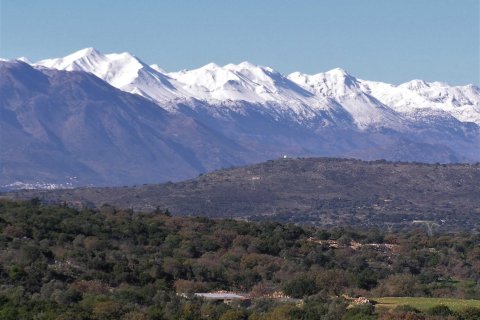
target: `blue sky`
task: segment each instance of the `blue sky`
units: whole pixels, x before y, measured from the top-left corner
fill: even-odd
[[[155,63],[170,71],[195,68],[213,61],[219,64],[236,63],[247,60],[257,64],[270,66],[285,74],[295,71],[315,73],[339,67],[360,78],[398,83],[418,78],[430,81],[437,80],[455,84],[480,83],[480,9],[478,0],[369,0],[301,1],[237,0],[169,1],[83,0],[79,1],[59,0],[0,0],[0,57],[11,58],[25,56],[34,61],[43,58],[63,56],[85,47],[94,47],[105,53],[129,51],[148,63]]]

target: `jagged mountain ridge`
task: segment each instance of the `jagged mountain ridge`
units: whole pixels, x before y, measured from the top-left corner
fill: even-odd
[[[0,62],[0,157],[1,171],[0,184],[6,185],[18,181],[28,183],[42,182],[64,184],[69,181],[75,185],[115,185],[185,179],[201,172],[246,161],[244,149],[190,117],[170,113],[145,98],[118,90],[93,75],[83,72],[70,72],[47,69],[38,70],[22,62]]]
[[[88,47],[64,58],[44,60],[33,64],[25,58],[20,61],[3,61],[0,76],[0,99],[3,116],[1,130],[11,151],[2,153],[3,184],[41,182],[62,184],[67,175],[87,177],[78,184],[113,185],[180,180],[207,171],[227,166],[253,163],[282,156],[314,156],[353,157],[368,160],[379,159],[428,162],[472,162],[480,160],[480,126],[476,121],[478,114],[479,89],[474,86],[452,87],[439,83],[412,82],[397,86],[358,79],[338,68],[315,76],[296,73],[285,76],[270,68],[257,66],[247,62],[222,66],[211,64],[191,71],[166,72],[157,65],[148,65],[129,53],[105,54]],[[90,140],[102,142],[112,126],[108,117],[94,118],[77,130],[76,143],[64,142],[74,135],[56,130],[64,125],[85,101],[95,104],[107,103],[114,113],[127,108],[129,119],[115,122],[123,133],[121,140],[108,141],[108,145],[121,151],[118,157],[107,160],[89,146]],[[98,80],[95,84],[110,93],[108,98],[85,90],[72,78],[82,78],[81,74]],[[56,113],[41,107],[29,113],[15,106],[45,104],[56,106],[60,112]],[[170,141],[168,148],[178,161],[164,155],[159,141]],[[53,118],[36,131],[25,124]],[[52,147],[58,154],[54,159],[38,157],[38,152],[47,155]],[[90,152],[88,165],[76,161],[83,158],[82,152]],[[62,81],[22,81],[35,78],[62,79]],[[128,102],[116,111],[114,102],[119,99]],[[401,104],[403,91],[408,92],[408,103]],[[60,168],[71,166],[68,170],[54,172],[53,168]],[[44,132],[44,142],[38,139],[38,132]],[[137,149],[135,161],[128,153]],[[41,174],[46,167],[53,169],[47,174]],[[11,138],[23,142],[15,144],[10,143]],[[37,155],[25,158],[34,149]],[[146,103],[151,114],[144,113]],[[437,87],[442,89],[438,95],[434,93]],[[132,130],[130,122],[139,124]],[[50,89],[58,93],[50,96]],[[416,101],[423,101],[417,108]]]
[[[63,58],[40,61],[34,65],[60,69],[80,69],[94,74],[122,90],[145,96],[171,112],[178,112],[179,108],[195,117],[200,113],[203,118],[214,118],[209,123],[223,121],[231,122],[232,117],[250,117],[251,113],[259,113],[277,122],[294,122],[301,127],[308,127],[312,130],[326,132],[321,128],[361,131],[394,131],[418,142],[446,146],[447,153],[458,154],[452,158],[439,157],[438,161],[476,161],[480,155],[480,143],[477,138],[480,121],[480,89],[474,85],[452,86],[439,82],[427,83],[418,79],[397,86],[385,83],[358,79],[339,68],[314,75],[308,75],[297,72],[285,76],[272,69],[247,62],[222,66],[211,63],[197,69],[174,72],[165,72],[156,65],[152,68],[129,53],[104,55],[91,47]],[[344,154],[365,158],[360,151],[346,152],[340,147],[327,155]],[[118,56],[129,62],[121,66],[130,72],[118,72]],[[458,142],[452,135],[452,126],[457,135],[465,136],[460,140],[469,140],[468,144]],[[415,156],[404,158],[410,160],[417,158],[421,161],[432,161],[424,157]],[[403,158],[393,158],[387,155],[387,159],[398,160]],[[473,150],[468,146],[473,143]]]
[[[215,127],[220,122],[232,123],[232,118],[251,118],[252,112],[258,119],[258,113],[285,128],[285,122],[327,136],[333,131],[360,131],[369,135],[372,131],[384,136],[385,131],[395,131],[396,140],[402,135],[401,145],[413,141],[435,147],[443,146],[442,156],[405,156],[409,151],[391,150],[398,155],[392,156],[386,151],[362,153],[362,151],[339,147],[325,155],[346,155],[369,159],[380,157],[395,160],[444,161],[478,161],[480,157],[480,141],[478,137],[480,122],[480,89],[474,85],[460,86],[449,86],[445,83],[414,80],[397,86],[385,83],[358,79],[339,68],[314,75],[308,75],[297,72],[285,76],[272,69],[247,62],[222,66],[211,63],[197,69],[174,72],[165,72],[156,65],[152,68],[137,58],[127,53],[105,55],[92,48],[88,48],[63,58],[40,61],[34,65],[67,70],[78,69],[93,73],[118,88],[147,97],[171,112],[185,112],[194,117],[200,117]],[[121,66],[131,71],[119,73],[116,62],[119,56],[130,62]],[[306,155],[311,154],[318,146],[307,147]],[[377,141],[375,145],[389,146],[388,142]],[[108,70],[108,76],[98,70]],[[391,140],[391,134],[387,134],[386,140]],[[125,73],[132,77],[125,80]],[[125,87],[118,83],[129,83]],[[104,64],[97,64],[98,59]],[[237,136],[243,134],[236,131]]]
[[[439,82],[428,83],[421,80],[414,80],[398,85],[358,79],[339,68],[322,73],[311,75],[295,72],[285,76],[269,67],[263,67],[247,62],[237,64],[228,64],[222,67],[211,63],[197,69],[174,72],[166,72],[157,65],[149,66],[136,57],[128,53],[114,54],[104,54],[93,48],[86,48],[63,58],[42,60],[33,65],[62,70],[79,70],[92,73],[121,90],[142,95],[162,104],[180,99],[194,99],[206,101],[214,105],[219,102],[232,101],[244,101],[252,103],[267,103],[288,104],[288,110],[304,118],[315,117],[315,110],[325,110],[335,104],[331,100],[348,106],[347,100],[355,98],[354,107],[346,108],[355,120],[357,117],[364,118],[358,123],[365,124],[372,117],[376,117],[386,109],[391,109],[400,113],[411,113],[418,109],[443,110],[463,122],[473,122],[480,125],[480,89],[474,85],[452,86]]]

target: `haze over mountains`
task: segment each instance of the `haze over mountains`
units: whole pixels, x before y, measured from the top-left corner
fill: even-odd
[[[158,182],[183,179],[218,168],[257,162],[282,156],[327,156],[429,162],[475,162],[480,160],[480,89],[472,85],[454,87],[440,82],[429,83],[417,80],[398,85],[357,79],[340,68],[310,76],[297,72],[286,76],[268,67],[257,66],[248,62],[219,66],[212,63],[194,70],[167,72],[157,65],[148,65],[129,53],[105,54],[89,47],[62,58],[45,60],[34,63],[23,61],[0,61],[1,186],[87,185],[115,185]]]

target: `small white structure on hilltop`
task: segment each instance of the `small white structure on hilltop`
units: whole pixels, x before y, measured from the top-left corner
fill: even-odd
[[[283,159],[287,159],[288,158],[287,155],[283,155]]]

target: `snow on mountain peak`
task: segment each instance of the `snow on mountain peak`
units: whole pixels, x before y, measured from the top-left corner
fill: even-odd
[[[197,99],[212,101],[245,101],[255,103],[264,103],[270,101],[276,102],[295,101],[299,101],[305,98],[309,94],[284,77],[279,73],[268,67],[262,67],[245,61],[238,64],[228,64],[222,67],[212,63],[206,65],[197,69],[168,73],[168,76],[175,80],[188,95]]]
[[[92,47],[90,47],[75,52],[62,58],[58,58],[42,60],[33,65],[69,71],[84,71],[96,74],[102,67],[111,67],[111,64],[118,59],[117,68],[119,64],[124,64],[133,63],[139,65],[144,64],[134,56],[127,52],[120,53],[104,54]]]
[[[475,86],[454,87],[440,82],[426,82],[422,80],[413,80],[400,85],[395,85],[358,79],[348,73],[343,69],[337,68],[321,73],[310,75],[298,72],[285,76],[271,68],[257,65],[247,61],[236,64],[231,63],[224,66],[220,66],[212,62],[200,68],[167,73],[155,63],[149,66],[128,52],[104,54],[93,48],[85,48],[62,58],[38,61],[34,66],[51,68],[70,71],[77,70],[89,72],[122,90],[141,95],[156,102],[163,107],[175,109],[178,99],[184,101],[192,98],[207,101],[212,107],[226,101],[243,101],[256,104],[269,105],[273,103],[279,108],[295,114],[312,114],[313,110],[325,110],[342,106],[360,124],[389,122],[393,124],[392,112],[414,113],[419,109],[425,110],[430,109],[449,113],[459,120],[480,123],[480,89]]]
[[[88,56],[101,55],[101,54],[96,48],[92,47],[89,47],[82,49],[75,52],[70,55],[73,59],[74,56],[78,58],[77,59],[82,56]]]
[[[415,90],[429,88],[430,86],[431,85],[423,80],[415,79],[399,85],[399,87],[403,87],[407,88],[411,90]]]
[[[248,61],[244,61],[242,62],[237,65],[237,67],[245,69],[253,69],[261,67],[257,65]]]
[[[162,101],[174,99],[178,96],[176,88],[170,81],[169,77],[158,68],[154,69],[143,62],[133,55],[127,52],[119,53],[104,54],[93,48],[85,48],[63,58],[43,60],[36,63],[34,66],[50,68],[69,71],[85,71],[93,74],[107,82],[111,85],[125,91],[132,93],[141,95],[155,101]]]
[[[50,68],[69,71],[90,71],[84,69],[89,69],[105,60],[105,56],[94,48],[86,48],[75,52],[63,58],[49,59],[39,61],[34,65]]]
[[[359,89],[359,80],[350,75],[344,70],[340,68],[336,68],[326,72],[310,75],[298,72],[291,73],[287,78],[311,92],[323,96],[327,96],[340,97],[350,94],[354,94],[361,89]]]
[[[167,73],[166,71],[157,64],[151,64],[150,67],[151,68],[156,71],[164,74]]]
[[[350,76],[347,72],[347,71],[341,68],[334,68],[324,73],[332,76],[341,77],[346,77]]]
[[[201,69],[210,70],[214,70],[220,68],[220,66],[213,62],[211,62],[200,68]]]
[[[99,58],[97,57],[103,58],[104,55],[98,50],[96,48],[90,47],[89,48],[85,48],[81,50],[75,52],[69,55],[64,58],[66,60],[78,60],[84,58]]]
[[[28,64],[32,64],[32,63],[28,58],[24,57],[20,57],[15,60],[20,61]]]
[[[346,70],[339,68],[335,68],[333,69],[323,73],[322,76],[328,80],[332,80],[336,82],[343,83],[347,85],[352,85],[352,84],[357,82],[357,79],[353,76],[349,74]]]

